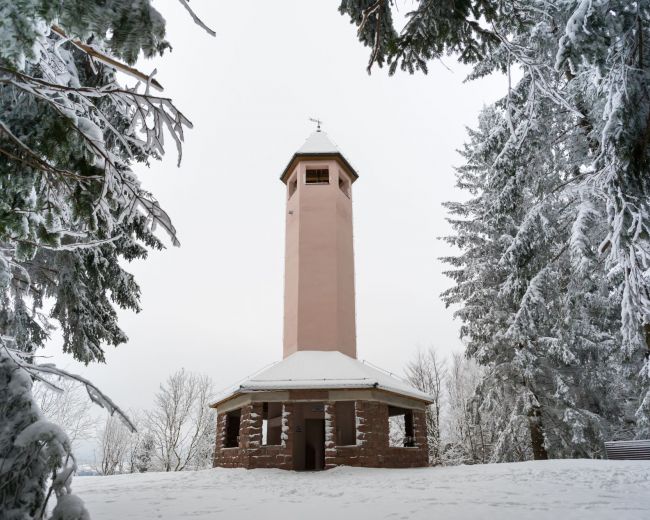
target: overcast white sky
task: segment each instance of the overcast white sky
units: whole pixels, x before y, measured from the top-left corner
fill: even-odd
[[[337,11],[338,1],[233,2],[197,0],[190,3],[205,22],[218,32],[214,39],[197,28],[176,0],[159,0],[154,3],[167,20],[173,51],[160,59],[141,62],[138,67],[146,71],[158,69],[157,79],[195,126],[187,134],[182,165],[178,169],[172,144],[164,161],[137,168],[145,187],[154,193],[173,218],[182,244],[129,267],[141,284],[143,312],[122,312],[119,318],[131,341],[117,348],[107,347],[107,365],[84,367],[58,353],[55,361],[91,378],[123,408],[148,408],[160,382],[179,367],[209,374],[222,389],[282,356],[282,338],[285,187],[277,178],[292,155],[314,128],[307,118],[314,115],[324,120],[324,129],[358,171],[360,179],[353,185],[358,345],[358,357],[397,373],[419,347],[435,346],[443,353],[461,349],[457,323],[438,296],[450,283],[438,258],[451,252],[438,237],[449,232],[441,202],[463,197],[455,187],[454,167],[462,163],[456,151],[466,139],[465,126],[475,126],[480,108],[503,95],[507,84],[502,76],[464,84],[466,70],[450,58],[444,64],[431,64],[429,76],[399,73],[389,78],[385,70],[365,71],[369,51],[356,40],[355,27]],[[56,340],[47,352],[59,353]]]

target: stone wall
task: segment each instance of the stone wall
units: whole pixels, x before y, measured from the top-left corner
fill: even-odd
[[[266,446],[262,444],[263,412],[263,403],[253,403],[242,407],[239,440],[239,446],[235,448],[224,448],[226,433],[226,414],[219,414],[217,418],[217,430],[214,463],[215,467],[269,468],[292,469],[292,455],[293,447],[290,432],[292,428],[292,403],[283,404],[282,427],[282,440],[280,445]]]
[[[214,467],[226,467],[230,468],[237,467],[241,467],[241,460],[239,448],[226,448],[224,447],[226,439],[226,414],[220,414],[217,416],[216,437],[216,441],[214,457]]]
[[[356,446],[336,446],[336,402],[324,403],[325,432],[325,468],[329,469],[339,465],[394,468],[420,467],[428,465],[428,452],[425,417],[424,411],[413,410],[415,447],[389,447],[389,429],[388,404],[374,401],[355,401],[357,441]],[[294,403],[283,403],[281,446],[262,446],[263,403],[254,403],[242,407],[239,444],[238,448],[224,448],[226,424],[225,414],[219,414],[217,421],[217,433],[214,465],[221,467],[269,468],[293,469],[293,421]]]
[[[355,401],[355,407],[357,434],[357,446],[336,446],[334,436],[329,443],[326,437],[326,468],[342,465],[368,467],[400,468],[428,466],[428,449],[426,431],[425,415],[423,411],[413,410],[415,442],[415,447],[389,447],[389,426],[388,405],[384,403],[371,401]],[[328,431],[327,424],[327,415],[331,416],[332,429],[335,437],[336,428],[335,417],[335,403],[329,403],[326,409],[326,435]]]

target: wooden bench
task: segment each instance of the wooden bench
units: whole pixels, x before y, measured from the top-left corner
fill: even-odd
[[[605,442],[605,447],[608,459],[613,460],[650,460],[650,439],[648,440],[620,441],[609,441]]]

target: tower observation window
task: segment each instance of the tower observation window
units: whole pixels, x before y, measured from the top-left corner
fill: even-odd
[[[326,167],[322,169],[306,169],[305,184],[329,184],[329,171]]]

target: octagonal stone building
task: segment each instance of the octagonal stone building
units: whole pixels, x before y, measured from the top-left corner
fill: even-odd
[[[320,127],[292,157],[281,176],[287,187],[283,360],[260,372],[222,396],[212,405],[217,411],[217,429],[214,465],[219,467],[280,468],[291,470],[320,470],[342,465],[373,467],[413,467],[429,465],[425,413],[432,398],[392,375],[356,358],[356,339],[352,207],[352,185],[358,178],[357,173]]]

